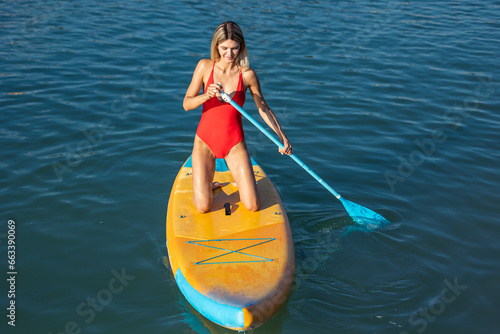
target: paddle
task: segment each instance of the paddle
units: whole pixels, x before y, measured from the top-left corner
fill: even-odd
[[[345,199],[326,183],[313,171],[295,155],[291,153],[290,157],[319,182],[324,187],[338,199],[341,201],[348,213],[356,223],[370,229],[379,227],[387,224],[390,222],[379,214],[369,209]],[[224,101],[230,103],[235,108],[279,147],[283,149],[284,145],[281,143],[236,103],[231,98],[227,93],[220,91],[221,94]]]

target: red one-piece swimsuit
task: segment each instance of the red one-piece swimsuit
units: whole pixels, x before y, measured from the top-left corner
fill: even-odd
[[[225,158],[226,156],[233,147],[244,139],[244,134],[242,124],[242,115],[232,106],[228,103],[221,102],[216,96],[203,104],[203,110],[199,125],[196,133],[199,138],[208,145],[215,157],[219,159]],[[232,98],[238,105],[243,106],[245,99],[245,94],[241,72],[240,72],[237,90]],[[205,88],[205,93],[214,80],[213,75],[215,65],[215,61],[213,68]]]

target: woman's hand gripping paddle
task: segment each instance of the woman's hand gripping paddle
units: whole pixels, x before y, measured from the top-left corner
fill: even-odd
[[[345,199],[326,183],[313,171],[295,155],[291,153],[290,157],[312,176],[331,193],[338,199],[341,201],[348,213],[357,224],[369,229],[377,228],[385,225],[389,223],[389,221],[379,214],[369,209]],[[220,91],[223,100],[231,104],[235,108],[272,141],[279,147],[283,149],[284,145],[281,143],[236,103],[231,98],[227,93]]]

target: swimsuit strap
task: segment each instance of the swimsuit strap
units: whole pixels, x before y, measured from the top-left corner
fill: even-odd
[[[240,83],[241,85],[241,91],[244,92],[245,90],[243,78],[242,74],[242,72],[243,74],[242,69],[240,69],[240,81],[238,85],[238,91],[240,87]]]
[[[211,73],[207,82],[204,92],[206,93],[207,90],[209,85],[213,83],[214,81],[213,77],[215,65],[215,61],[213,62],[213,66],[211,72]]]

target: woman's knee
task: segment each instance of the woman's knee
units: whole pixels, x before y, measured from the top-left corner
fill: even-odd
[[[259,210],[260,204],[259,198],[257,196],[257,198],[250,200],[245,201],[243,204],[244,206],[248,211],[255,212]]]
[[[211,204],[209,201],[204,201],[194,200],[193,202],[195,207],[199,213],[206,213],[210,210]]]

